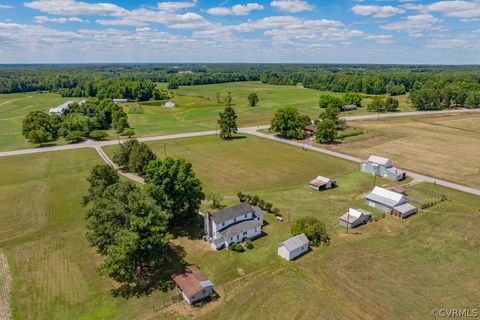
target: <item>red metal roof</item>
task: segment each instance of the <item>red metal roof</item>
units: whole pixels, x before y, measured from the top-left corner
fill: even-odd
[[[172,276],[173,280],[183,293],[190,299],[205,288],[201,284],[202,281],[207,281],[208,277],[201,272],[197,267],[193,266],[188,266],[178,273]]]

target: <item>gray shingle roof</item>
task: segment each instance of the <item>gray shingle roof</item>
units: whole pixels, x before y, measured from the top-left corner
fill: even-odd
[[[304,245],[309,243],[309,241],[305,234],[300,234],[285,241],[280,244],[279,247],[282,246],[283,246],[290,252],[294,250],[303,246]]]
[[[240,234],[241,235],[242,233],[255,228],[260,227],[261,229],[262,223],[263,222],[256,220],[248,220],[236,224],[229,227],[223,231],[219,232],[225,240],[235,237]]]
[[[243,202],[239,204],[231,207],[226,208],[220,211],[213,213],[212,213],[211,217],[213,221],[217,224],[219,224],[225,222],[234,218],[242,216],[246,214],[254,212],[254,210],[251,205],[245,202]]]

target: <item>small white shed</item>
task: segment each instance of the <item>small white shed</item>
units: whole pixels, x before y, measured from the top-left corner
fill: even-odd
[[[336,181],[332,179],[325,177],[321,176],[317,176],[317,177],[309,182],[308,186],[313,189],[316,190],[325,190],[330,189],[336,186]]]
[[[300,234],[285,241],[281,243],[278,247],[277,251],[278,255],[285,259],[289,261],[295,258],[308,251],[309,245],[309,241],[305,234]]]

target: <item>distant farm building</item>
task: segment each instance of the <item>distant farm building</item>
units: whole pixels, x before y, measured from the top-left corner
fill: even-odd
[[[114,102],[118,104],[119,103],[127,103],[128,101],[128,99],[113,99]]]
[[[315,134],[318,130],[317,126],[315,124],[311,124],[306,126],[305,125],[304,132],[307,136],[311,136],[315,135]]]
[[[50,114],[62,114],[63,111],[68,108],[70,104],[74,103],[74,101],[68,101],[55,108],[51,108],[49,111]]]
[[[188,266],[178,273],[172,276],[172,278],[181,294],[183,298],[187,303],[191,305],[204,299],[210,297],[213,292],[213,283],[209,280],[207,276],[202,273],[197,267],[192,266]]]
[[[417,211],[416,207],[410,204],[407,199],[405,195],[392,191],[379,187],[375,187],[371,193],[367,194],[366,199],[366,203],[370,206],[390,214],[403,218],[405,218],[413,214]]]
[[[318,177],[314,179],[309,182],[309,187],[315,190],[325,190],[330,189],[336,186],[336,181],[332,179],[321,176],[318,176]]]
[[[349,111],[356,110],[357,108],[357,106],[355,105],[345,105],[341,107],[341,110],[344,111]]]
[[[166,104],[165,102],[164,107],[171,108],[175,107],[175,103],[174,103],[170,101],[166,102]]]
[[[289,261],[295,258],[308,251],[309,247],[309,241],[305,234],[300,234],[289,239],[281,243],[278,247],[277,251],[278,255],[285,259]]]
[[[346,213],[340,217],[340,224],[345,227],[350,228],[354,228],[360,225],[368,222],[371,218],[371,213],[367,211],[360,209],[354,209],[350,208],[347,213]]]
[[[245,202],[239,204],[222,210],[215,213],[207,213],[204,218],[204,228],[207,239],[213,249],[218,250],[224,247],[228,247],[232,243],[237,243],[242,242],[245,237],[251,239],[260,235],[263,224],[263,211],[257,206],[252,206]]]
[[[394,167],[392,163],[389,159],[373,155],[366,161],[362,161],[360,167],[361,165],[361,171],[373,174],[379,176],[384,177],[393,181],[399,181],[405,179],[406,175],[405,171],[400,170]]]

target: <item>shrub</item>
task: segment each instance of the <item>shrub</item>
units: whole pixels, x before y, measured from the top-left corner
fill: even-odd
[[[340,139],[344,139],[350,137],[356,136],[364,134],[364,132],[362,131],[352,131],[352,132],[339,135],[338,136],[337,138]]]
[[[268,212],[272,213],[273,204],[269,202],[266,202],[264,205],[264,210],[268,211]]]
[[[99,141],[99,140],[103,140],[107,138],[108,136],[107,132],[102,130],[93,130],[89,135],[91,139]]]
[[[241,191],[240,190],[237,194],[238,198],[239,198],[240,202],[244,202],[248,200],[248,193]]]
[[[251,197],[250,202],[251,205],[255,206],[259,203],[260,199],[259,196],[255,195]]]
[[[265,201],[263,199],[259,199],[258,204],[259,208],[260,207],[263,211],[265,206]]]
[[[80,131],[71,131],[66,135],[65,139],[70,142],[75,143],[81,142],[83,139],[83,133]]]
[[[276,214],[274,215],[279,215],[280,211],[280,209],[278,208],[274,208],[272,211],[272,213]]]
[[[128,128],[124,130],[123,133],[123,134],[129,138],[132,138],[135,134],[135,133],[134,129],[130,128]]]
[[[233,251],[239,252],[243,252],[245,251],[244,247],[240,244],[238,243],[233,243],[229,245],[229,249]]]
[[[245,237],[243,240],[245,243],[248,249],[252,249],[254,248],[253,243],[249,238]]]

